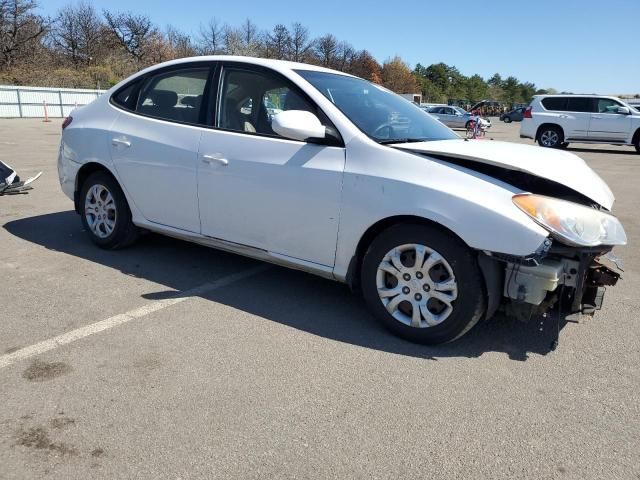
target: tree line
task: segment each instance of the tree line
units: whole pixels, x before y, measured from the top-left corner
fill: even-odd
[[[197,55],[230,54],[288,60],[315,64],[342,71],[373,81],[399,93],[422,93],[425,101],[441,103],[453,98],[474,101],[490,98],[510,103],[527,102],[533,94],[543,92],[529,82],[522,82],[511,76],[504,79],[497,73],[487,81],[478,75],[465,76],[457,68],[441,63],[425,67],[419,64],[413,70],[398,56],[379,63],[367,49],[359,49],[330,33],[314,38],[307,27],[297,22],[288,25],[278,24],[269,30],[260,29],[250,18],[237,26],[227,24],[215,18],[203,23],[195,34],[185,32],[171,25],[161,29],[148,15],[126,11],[98,10],[88,2],[70,3],[49,17],[40,14],[37,0],[0,0],[0,83],[8,84],[62,87],[106,88],[144,67],[168,60]]]

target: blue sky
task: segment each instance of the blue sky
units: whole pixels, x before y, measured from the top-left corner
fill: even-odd
[[[314,37],[330,32],[359,49],[366,48],[380,61],[398,54],[413,67],[417,62],[426,65],[440,61],[457,66],[463,74],[479,73],[486,78],[496,72],[533,82],[538,86],[585,93],[640,93],[640,0],[538,0],[534,1],[510,0],[385,1],[339,0],[304,1],[300,0],[267,1],[263,0],[224,1],[190,0],[169,1],[159,0],[87,0],[99,9],[128,10],[147,14],[160,26],[171,24],[186,32],[196,33],[200,23],[212,17],[236,26],[249,16],[261,29],[271,28],[277,23],[289,24],[298,21],[306,25]],[[70,0],[40,0],[40,11],[51,16]]]

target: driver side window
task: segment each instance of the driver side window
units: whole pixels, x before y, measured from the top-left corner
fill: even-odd
[[[598,113],[605,113],[616,114],[619,106],[620,108],[622,105],[615,101],[610,99],[604,99],[600,98],[602,99],[598,99]]]
[[[325,126],[329,126],[328,120],[320,110],[312,103],[288,80],[275,74],[259,71],[231,68],[224,68],[219,111],[217,122],[219,128],[247,133],[252,133],[273,136],[278,136],[271,127],[271,121],[274,115],[286,110],[302,110],[310,112],[317,116]]]

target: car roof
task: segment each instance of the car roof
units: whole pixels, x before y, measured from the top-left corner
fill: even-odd
[[[545,98],[562,97],[560,98],[569,97],[576,97],[601,98],[622,100],[618,97],[608,95],[586,94],[575,94],[540,94],[532,96],[535,98]]]
[[[208,56],[200,56],[186,57],[165,62],[154,65],[145,70],[151,71],[157,68],[161,68],[179,64],[200,61],[239,62],[272,68],[277,71],[292,71],[299,70],[314,71],[330,73],[353,77],[352,75],[339,71],[319,66],[303,63],[255,57],[227,55],[210,55]]]

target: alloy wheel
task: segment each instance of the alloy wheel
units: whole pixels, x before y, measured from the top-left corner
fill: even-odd
[[[548,147],[552,147],[558,144],[559,140],[559,134],[554,130],[547,130],[542,133],[540,137],[540,142],[543,146]]]
[[[389,313],[400,322],[416,328],[432,327],[441,323],[452,314],[458,293],[457,281],[450,265],[438,252],[420,244],[406,244],[394,248],[384,256],[377,269],[376,284],[379,298]]]
[[[112,233],[116,225],[117,217],[117,211],[115,201],[110,191],[103,185],[99,184],[95,184],[88,190],[85,198],[84,211],[86,221],[93,234],[102,239],[109,237]]]

